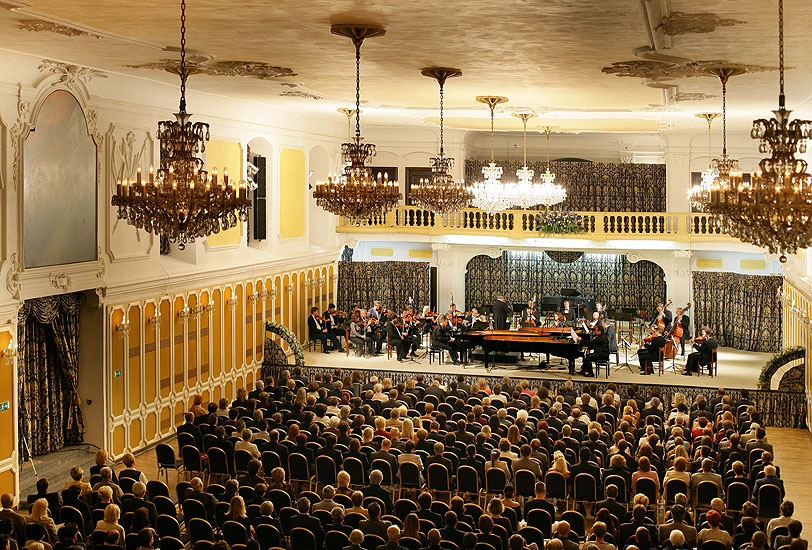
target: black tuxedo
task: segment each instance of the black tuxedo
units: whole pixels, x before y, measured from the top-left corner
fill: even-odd
[[[318,340],[322,341],[323,350],[325,353],[331,349],[327,347],[327,341],[329,340],[332,344],[332,349],[341,350],[341,344],[336,335],[336,334],[329,330],[324,331],[327,327],[327,322],[323,320],[321,321],[317,320],[312,314],[308,318],[309,337],[311,342]]]
[[[508,318],[512,313],[512,309],[508,304],[498,299],[493,305],[492,309],[493,319],[493,328],[497,330],[507,330],[509,327]]]
[[[402,361],[407,354],[406,346],[404,343],[404,337],[400,327],[396,327],[392,322],[387,322],[385,326],[388,338],[388,346],[395,349],[398,361]]]
[[[531,308],[527,306],[522,312],[521,322],[524,324],[527,323],[532,326],[539,326],[538,309],[535,307]]]
[[[695,372],[701,366],[705,366],[710,365],[712,358],[712,350],[717,349],[718,347],[718,342],[714,337],[709,337],[698,344],[694,344],[695,352],[689,354],[686,364],[686,372]]]
[[[451,332],[447,325],[445,328],[439,325],[432,331],[432,347],[437,348],[444,349],[448,351],[452,361],[456,364],[459,359],[456,344],[451,339]]]
[[[661,335],[657,335],[644,347],[640,348],[637,352],[640,366],[648,374],[648,367],[652,367],[653,371],[653,362],[659,360],[659,350],[664,347],[666,342],[664,337]]]
[[[666,332],[670,329],[673,319],[673,315],[671,311],[664,309],[663,314],[663,321],[665,325],[664,331]],[[659,314],[656,314],[651,322],[648,326],[656,326],[658,323]]]
[[[609,342],[606,333],[604,332],[591,337],[586,345],[591,352],[584,359],[582,365],[582,370],[585,375],[590,376],[594,374],[592,367],[593,362],[601,362],[609,360]],[[594,415],[589,417],[594,420]]]

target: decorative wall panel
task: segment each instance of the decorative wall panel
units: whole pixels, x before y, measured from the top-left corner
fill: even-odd
[[[555,207],[567,210],[606,212],[666,212],[666,166],[662,164],[647,164],[551,161],[550,168],[556,175],[556,183],[562,184],[567,190],[567,199]],[[471,182],[481,180],[483,168],[489,161],[468,159],[465,162],[465,181]],[[496,160],[497,164],[503,168],[502,182],[517,182],[516,171],[521,168],[522,160]],[[535,171],[536,177],[545,171],[547,162],[529,161],[528,166]]]

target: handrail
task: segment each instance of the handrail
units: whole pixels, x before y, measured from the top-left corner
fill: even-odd
[[[507,210],[492,214],[472,207],[442,217],[424,209],[412,206],[399,206],[383,215],[372,217],[358,224],[350,223],[344,218],[339,219],[337,231],[348,233],[387,233],[396,232],[433,235],[456,234],[503,236],[514,238],[527,238],[549,236],[560,238],[583,238],[600,239],[621,237],[630,239],[651,238],[664,238],[681,241],[713,241],[734,239],[727,235],[721,223],[711,215],[699,213],[649,212],[572,212],[581,216],[581,226],[586,230],[575,233],[560,233],[546,234],[539,231],[536,219],[538,211],[526,210]]]

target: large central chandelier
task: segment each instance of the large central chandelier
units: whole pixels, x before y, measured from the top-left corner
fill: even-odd
[[[135,179],[118,180],[111,204],[118,207],[117,216],[139,229],[166,237],[183,249],[187,242],[236,226],[239,221],[245,221],[251,204],[246,183],[238,178],[229,180],[228,169],[219,177],[215,167],[210,175],[205,169],[203,160],[197,154],[205,152],[206,143],[210,137],[208,124],[202,122],[190,123],[191,115],[186,112],[186,80],[190,74],[186,62],[186,2],[181,0],[181,39],[179,75],[181,82],[179,112],[175,114],[175,120],[159,122],[157,135],[160,145],[160,166],[156,173],[150,166],[148,178],[143,178],[140,165]]]
[[[482,103],[487,104],[490,110],[490,141],[491,155],[489,164],[482,169],[484,180],[474,185],[473,191],[474,195],[473,206],[492,214],[506,209],[512,206],[513,197],[508,196],[505,187],[500,180],[503,171],[501,167],[497,166],[494,159],[494,110],[497,105],[507,102],[508,98],[500,96],[477,96],[476,101]]]
[[[473,197],[471,190],[462,182],[454,182],[451,172],[454,164],[454,159],[444,155],[444,85],[447,79],[462,76],[461,70],[449,68],[427,68],[420,71],[423,75],[436,79],[440,88],[440,132],[439,155],[430,159],[432,174],[430,178],[421,180],[411,188],[410,195],[416,205],[440,215],[445,215],[467,207]]]
[[[713,120],[723,115],[721,113],[711,112],[705,112],[703,113],[697,113],[695,116],[706,121],[708,130],[708,168],[701,173],[701,182],[691,187],[688,196],[691,206],[699,210],[704,210],[705,206],[709,199],[711,187],[718,177],[718,172],[714,166],[712,152],[712,138],[711,129]]]
[[[559,184],[555,183],[556,174],[550,171],[550,156],[549,149],[550,137],[553,127],[548,126],[543,129],[546,135],[546,168],[544,173],[540,174],[541,185],[540,186],[540,195],[541,199],[538,203],[548,207],[562,202],[567,198],[567,193],[565,188]]]
[[[370,218],[383,215],[397,205],[401,197],[398,183],[380,175],[374,178],[372,168],[366,165],[375,156],[376,148],[374,144],[364,143],[360,130],[360,71],[361,47],[365,39],[385,35],[384,27],[365,25],[332,25],[331,33],[350,38],[355,47],[356,57],[356,129],[355,136],[346,143],[342,144],[343,169],[339,175],[328,177],[327,181],[317,183],[313,196],[320,207],[329,212],[346,218],[352,223],[358,224]]]

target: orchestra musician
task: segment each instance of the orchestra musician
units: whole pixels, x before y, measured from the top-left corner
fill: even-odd
[[[431,307],[427,305],[423,309],[421,315],[418,319],[420,319],[423,323],[423,327],[422,332],[423,334],[431,332],[435,324],[435,314],[431,311]]]
[[[327,323],[328,331],[334,334],[338,338],[339,342],[344,334],[344,330],[340,328],[344,323],[346,319],[343,315],[343,312],[338,312],[334,303],[329,303],[327,311],[325,313],[324,317]]]
[[[596,302],[595,305],[596,310],[594,311],[598,312],[600,321],[601,320],[606,320],[607,318],[607,314],[604,308],[604,305],[600,302]]]
[[[522,326],[539,326],[538,311],[537,306],[536,308],[535,303],[532,299],[528,301],[527,308],[522,312],[522,316],[521,320]]]
[[[404,347],[404,353],[408,352],[412,357],[416,357],[417,355],[416,351],[420,346],[422,338],[413,318],[409,311],[409,308],[404,308],[400,317],[396,322],[403,325],[402,332]]]
[[[571,321],[576,319],[577,315],[575,310],[571,308],[570,300],[565,299],[562,304],[561,313],[564,317],[566,321]]]
[[[349,340],[356,345],[356,356],[361,356],[365,347],[369,356],[374,354],[376,342],[366,331],[366,327],[362,319],[361,312],[356,310],[352,315],[349,327]]]
[[[438,324],[434,329],[432,335],[432,347],[444,349],[448,351],[454,365],[460,365],[456,342],[454,337],[452,336],[448,321],[445,315],[441,315],[438,319]]]
[[[602,312],[595,310],[592,315],[592,319],[589,323],[588,325],[591,330],[595,330],[599,323],[600,325],[601,323],[601,318],[600,313]]]
[[[506,303],[504,296],[500,294],[501,295],[497,295],[497,299],[492,308],[493,320],[493,328],[496,330],[505,330],[509,329],[509,324],[508,319],[513,313],[511,306]]]
[[[381,325],[377,320],[369,315],[367,310],[360,310],[362,321],[365,326],[365,338],[371,338],[374,343],[374,354],[379,355],[382,353],[383,337],[382,333],[377,330]]]
[[[396,351],[397,359],[401,363],[406,355],[406,347],[404,344],[405,337],[403,333],[402,326],[397,326],[395,320],[386,320],[385,327],[387,333],[388,339],[387,343],[389,347],[393,347]]]
[[[380,322],[384,313],[380,301],[375,300],[372,308],[367,311],[368,316]]]
[[[456,331],[460,331],[465,318],[464,312],[458,311],[456,304],[452,303],[448,312],[447,317],[451,326],[452,330]]]
[[[693,340],[693,347],[696,351],[689,354],[686,364],[686,371],[682,374],[689,376],[694,372],[698,371],[699,367],[710,365],[712,358],[712,350],[718,349],[718,342],[713,336],[712,330],[707,326],[703,326],[701,330],[702,336]]]
[[[686,314],[684,309],[679,306],[676,310],[676,314],[674,320],[674,325],[679,324],[683,330],[683,334],[680,340],[681,352],[681,356],[685,356],[685,345],[686,341],[690,340],[690,317]]]
[[[659,350],[664,347],[666,342],[662,330],[659,326],[655,325],[651,327],[651,332],[650,336],[644,339],[640,348],[637,352],[641,371],[641,374],[647,375],[653,373],[653,362],[659,360]],[[651,367],[651,372],[648,371]]]
[[[560,312],[555,312],[554,317],[554,328],[565,328],[567,325],[567,321],[564,315]]]
[[[469,327],[473,327],[475,323],[487,323],[486,318],[479,313],[478,308],[471,308],[471,313],[467,316],[465,322]]]
[[[591,377],[595,375],[592,366],[596,362],[607,362],[609,359],[609,342],[605,332],[605,328],[602,322],[597,318],[593,326],[594,330],[590,337],[577,337],[577,341],[587,340],[585,344],[588,352],[583,361],[579,374],[584,376]]]
[[[319,308],[315,306],[311,308],[311,314],[308,319],[309,337],[311,342],[317,340],[321,341],[323,353],[328,353],[332,349],[341,352],[345,351],[341,348],[341,344],[334,333],[331,333],[327,327],[327,323],[325,318],[319,316]],[[333,347],[328,347],[327,343],[328,339],[332,343]]]
[[[656,309],[657,311],[654,318],[650,324],[650,326],[658,325],[658,321],[662,320],[664,324],[663,332],[669,331],[673,318],[672,314],[662,303],[658,304]]]

